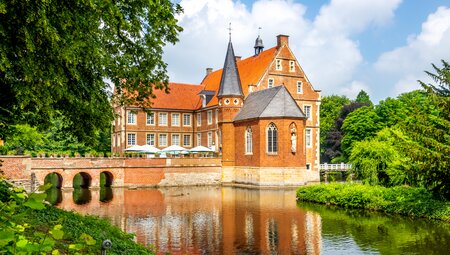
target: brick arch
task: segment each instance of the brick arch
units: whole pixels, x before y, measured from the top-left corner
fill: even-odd
[[[104,187],[111,187],[113,185],[114,179],[114,174],[112,172],[108,171],[104,171],[100,172],[99,180],[100,178],[101,180],[101,175],[104,174],[105,176],[105,183]]]
[[[72,184],[75,189],[74,178],[79,174],[81,176],[82,180],[80,187],[84,188],[88,188],[91,187],[92,183],[92,175],[89,173],[84,171],[80,171],[73,176],[72,180]]]
[[[45,184],[46,184],[46,180],[48,180],[47,178],[51,177],[50,176],[50,175],[55,174],[57,178],[57,183],[55,187],[55,188],[60,189],[63,187],[63,183],[64,179],[62,175],[60,173],[56,172],[51,172],[47,174],[46,174],[42,183]],[[34,174],[33,172],[34,176],[37,176]]]

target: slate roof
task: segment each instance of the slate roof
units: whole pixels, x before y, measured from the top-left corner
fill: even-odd
[[[248,95],[248,85],[251,84],[255,85],[258,84],[261,78],[275,57],[277,49],[275,46],[269,49],[264,51],[257,55],[252,56],[237,62],[238,69],[242,88],[244,95]],[[201,83],[204,87],[205,90],[209,90],[218,91],[223,69],[219,69],[209,74],[205,77]],[[218,103],[217,97],[213,97],[211,101],[207,105],[207,107],[217,105]]]
[[[227,96],[236,96],[243,97],[243,95],[241,83],[238,70],[236,63],[235,56],[231,40],[229,42],[225,60],[222,74],[220,84],[219,90],[217,95],[218,97]]]
[[[267,89],[251,93],[245,100],[244,105],[235,117],[234,121],[238,121],[261,118],[268,117],[277,117],[281,118],[285,117],[298,118],[306,118],[306,116],[297,104],[285,87],[286,86],[277,86],[272,88]]]

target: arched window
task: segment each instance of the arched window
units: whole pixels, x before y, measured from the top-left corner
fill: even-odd
[[[252,138],[252,129],[249,127],[248,127],[245,133],[245,145],[246,143],[245,152],[247,154],[252,154],[252,149],[253,145]]]
[[[278,140],[277,127],[275,126],[276,125],[272,123],[268,126],[267,133],[267,152],[270,153],[277,153],[278,149],[278,145],[277,138]]]

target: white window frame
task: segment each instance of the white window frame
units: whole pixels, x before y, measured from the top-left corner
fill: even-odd
[[[180,125],[180,113],[172,113],[171,116],[171,126],[175,126],[179,127]],[[176,116],[178,117],[175,117]]]
[[[127,133],[127,146],[132,146],[137,144],[137,134],[135,133]]]
[[[252,131],[251,127],[248,127],[245,132],[245,154],[248,155],[252,155],[253,153],[253,140]]]
[[[278,154],[278,143],[279,137],[278,130],[277,126],[273,123],[271,123],[267,126],[266,131],[266,153],[271,155],[275,155]],[[272,128],[275,132],[276,130],[276,136],[274,140],[273,137],[271,142],[269,137],[269,132]],[[275,140],[275,146],[273,146],[273,144]],[[268,146],[270,145],[270,141],[272,145],[272,146]]]
[[[213,120],[213,117],[212,110],[208,110],[210,111],[207,111],[207,121],[208,125],[211,125]]]
[[[208,139],[207,140],[207,147],[211,148],[213,144],[212,144],[213,142],[212,133],[210,130],[207,135]]]
[[[178,133],[173,133],[175,134],[171,134],[171,145],[174,145],[181,146],[181,135]],[[173,142],[177,139],[174,139],[174,137],[178,137],[177,140],[178,138],[178,143]]]
[[[289,63],[289,71],[291,72],[295,72],[295,61],[294,60],[290,60]]]
[[[306,128],[305,131],[305,142],[306,148],[312,148],[312,129],[310,128]]]
[[[201,120],[202,122],[201,117],[201,112],[200,112],[198,113],[197,114],[197,121],[196,119],[197,123],[197,127],[201,126]]]
[[[303,94],[303,82],[301,81],[297,81],[297,94]]]
[[[278,71],[282,71],[282,60],[280,59],[276,59],[276,70]]]
[[[131,124],[133,125],[137,124],[137,113],[133,110],[128,110],[127,113],[127,124]]]
[[[273,78],[269,78],[268,81],[268,86],[266,87],[270,88],[273,88],[274,86],[274,79]]]
[[[161,126],[168,126],[168,113],[166,112],[160,112],[158,116],[158,125]],[[164,120],[165,122],[165,123],[163,122]]]
[[[192,147],[192,138],[191,134],[183,134],[183,146],[186,147]],[[186,141],[186,137],[188,137],[188,139],[189,143],[185,143]]]
[[[190,114],[183,114],[183,126],[192,126],[192,115]],[[189,116],[189,122],[190,123],[186,124],[186,118],[184,117]]]
[[[156,134],[154,133],[146,133],[146,144],[153,146],[156,146]],[[153,134],[153,143],[150,138]]]
[[[168,142],[167,140],[168,136],[167,133],[162,133],[158,134],[158,143],[159,147],[166,147],[168,146]],[[160,139],[164,136],[165,138],[165,143],[162,143],[162,140],[164,139]]]
[[[202,135],[201,133],[197,133],[197,139],[196,137],[197,141],[197,146],[200,146],[201,145],[201,141]]]
[[[150,125],[153,126],[155,125],[156,115],[154,112],[150,112],[152,113],[147,113],[146,116],[146,125]]]
[[[218,123],[218,121],[219,117],[218,119],[219,114],[219,110],[217,108],[215,112],[216,116],[215,114],[215,121],[217,125]]]
[[[303,105],[303,109],[305,114],[307,117],[307,119],[311,119],[312,111],[312,106],[307,104],[305,105]],[[310,110],[307,110],[308,109]]]

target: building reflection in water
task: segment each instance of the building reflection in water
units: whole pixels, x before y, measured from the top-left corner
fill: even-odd
[[[91,214],[110,218],[112,222],[126,231],[135,233],[137,241],[146,246],[152,245],[161,253],[169,252],[173,254],[312,254],[320,254],[321,248],[321,226],[319,214],[310,211],[306,212],[296,206],[295,191],[291,190],[262,190],[226,187],[178,187],[170,188],[137,190],[115,189],[107,191],[95,190],[89,191],[90,195],[80,201],[90,198],[89,202],[78,204],[72,191],[62,191],[62,202],[57,206],[64,209],[77,211],[83,214]]]

